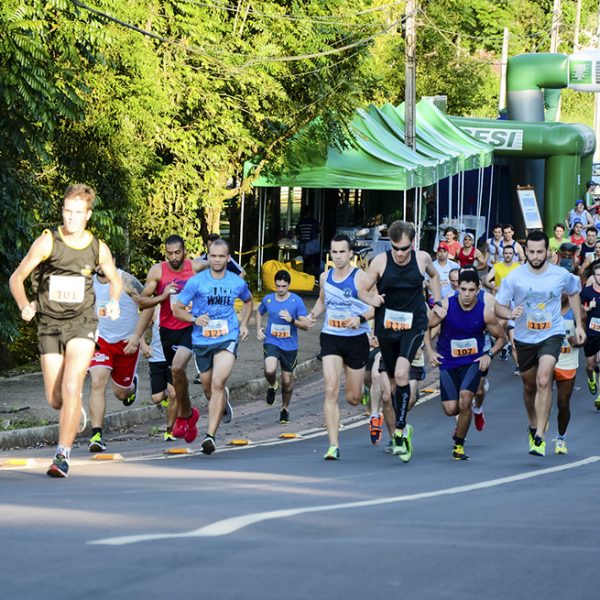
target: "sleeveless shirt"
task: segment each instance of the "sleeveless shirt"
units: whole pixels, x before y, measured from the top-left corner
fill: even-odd
[[[462,268],[466,266],[473,265],[475,260],[475,253],[476,249],[474,245],[469,254],[464,254],[464,246],[457,254],[456,259]]]
[[[157,287],[157,295],[162,294],[165,288],[171,283],[177,285],[178,293],[174,294],[162,301],[160,305],[160,326],[172,330],[178,330],[193,326],[192,324],[179,320],[173,316],[172,307],[178,302],[178,294],[183,288],[188,280],[195,274],[193,270],[191,259],[184,259],[181,271],[173,271],[167,261],[161,262],[161,278]]]

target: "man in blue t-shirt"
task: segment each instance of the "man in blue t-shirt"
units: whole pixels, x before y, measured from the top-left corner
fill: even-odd
[[[226,270],[229,257],[229,244],[220,238],[211,244],[208,255],[209,269],[189,279],[179,295],[179,300],[174,307],[173,314],[179,319],[193,324],[192,343],[197,367],[201,375],[202,386],[209,402],[208,426],[206,435],[202,443],[202,452],[211,455],[215,450],[215,435],[224,413],[231,415],[231,408],[228,397],[229,393],[226,384],[236,358],[238,339],[245,340],[248,336],[248,323],[252,314],[253,300],[247,284],[242,278]],[[234,309],[234,300],[239,297],[244,303],[240,322]],[[185,309],[191,302],[191,312]]]
[[[259,307],[256,315],[257,337],[260,341],[264,341],[264,374],[269,384],[266,401],[269,406],[274,404],[277,387],[276,373],[278,361],[281,367],[282,405],[279,422],[284,424],[289,422],[289,406],[293,390],[293,371],[297,363],[298,340],[298,328],[306,330],[312,327],[313,323],[305,318],[307,313],[304,303],[298,295],[289,292],[291,277],[288,271],[280,270],[274,276],[276,291],[264,297]],[[265,313],[269,314],[266,328],[262,328],[262,317]]]
[[[594,265],[592,276],[592,284],[585,287],[581,293],[581,302],[583,309],[586,314],[586,333],[587,337],[583,348],[586,359],[586,371],[588,379],[588,390],[595,396],[598,392],[598,387],[596,370],[598,366],[598,353],[600,350],[600,263]],[[600,394],[595,400],[595,407],[600,411]]]

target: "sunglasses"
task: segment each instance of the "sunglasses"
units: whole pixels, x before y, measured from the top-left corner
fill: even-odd
[[[408,250],[411,248],[412,244],[409,244],[404,246],[400,246],[390,242],[392,247],[395,251],[403,251],[403,252]]]

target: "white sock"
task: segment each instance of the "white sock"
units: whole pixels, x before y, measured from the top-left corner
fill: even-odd
[[[475,414],[481,414],[483,411],[482,407],[480,407],[472,406],[472,412]]]
[[[58,445],[56,451],[56,455],[60,454],[64,456],[66,458],[65,459],[69,460],[70,456],[71,447],[66,447]]]

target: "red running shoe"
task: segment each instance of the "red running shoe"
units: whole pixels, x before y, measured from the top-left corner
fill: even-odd
[[[177,417],[172,429],[172,433],[174,437],[178,438],[182,438],[186,435],[188,428],[188,420],[185,418]]]
[[[188,443],[192,443],[196,438],[198,434],[198,430],[196,425],[198,421],[200,414],[198,408],[193,407],[191,416],[187,420],[187,431],[184,436],[184,440]]]
[[[480,413],[475,413],[473,414],[475,426],[478,431],[482,431],[485,427],[486,421],[483,411]]]
[[[383,418],[381,414],[377,416],[373,416],[370,418],[369,425],[371,443],[374,445],[378,444],[382,438],[382,434]]]

